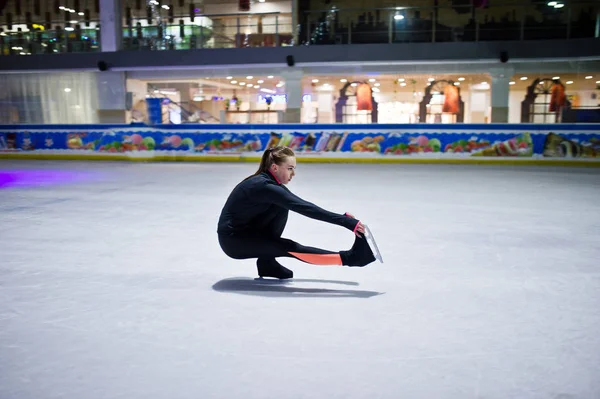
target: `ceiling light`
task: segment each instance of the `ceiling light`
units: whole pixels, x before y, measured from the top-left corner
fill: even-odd
[[[517,83],[513,81],[512,81],[508,83],[510,84],[508,85],[513,85]]]
[[[551,79],[555,80],[559,80],[561,78],[558,76],[556,76]]]
[[[258,89],[262,86],[257,85],[255,85],[254,88]]]
[[[592,76],[586,76],[585,79],[591,79],[594,77]]]
[[[380,92],[380,89],[376,87],[372,89],[373,92],[378,93]]]
[[[404,82],[403,82],[399,84],[401,85],[400,86],[404,87],[404,86],[408,85]]]
[[[600,84],[600,80],[595,82],[596,84]]]
[[[167,5],[162,5],[162,8],[168,10],[171,8]]]
[[[573,84],[573,81],[567,81],[566,84]]]
[[[264,83],[264,80],[259,80],[256,82],[260,84]]]
[[[340,79],[340,82],[345,83],[347,82],[347,79]]]
[[[351,86],[353,87],[355,87],[359,84],[355,83],[352,83]]]
[[[255,85],[252,84],[249,84],[245,87],[251,88]]]
[[[64,91],[68,93],[69,92],[71,92],[71,88],[65,88]]]
[[[375,83],[374,86],[376,87],[378,87],[382,84],[378,83]]]
[[[230,80],[234,78],[231,76],[226,77],[227,80]]]
[[[271,79],[275,76],[271,75],[270,75],[266,78]]]
[[[524,81],[528,79],[527,77],[521,77],[520,80]]]
[[[459,76],[458,81],[463,81],[466,79],[464,77],[460,77]]]
[[[559,9],[564,7],[565,5],[563,3],[559,3],[555,5],[554,8]]]
[[[78,14],[79,16],[83,16],[86,14],[83,12],[79,12]]]
[[[368,82],[374,82],[377,80],[373,78],[372,78],[368,80],[370,81]]]
[[[249,79],[247,80],[253,79],[253,76],[247,76],[246,79]]]
[[[317,79],[313,79],[312,81],[313,83],[317,83],[320,81]]]
[[[240,82],[239,84],[240,86],[244,86],[247,84],[244,82]]]
[[[399,82],[403,82],[406,80],[403,78],[399,78],[398,80]]]
[[[558,2],[556,1],[551,1],[547,3],[547,5],[552,7],[556,5]]]
[[[394,20],[403,20],[405,18],[404,15],[400,14],[396,14],[395,16],[394,14]]]
[[[428,81],[430,82],[432,82],[436,79],[432,78],[429,78]]]
[[[262,88],[259,90],[262,92],[270,93],[271,94],[275,94],[276,92],[276,91],[270,89]]]
[[[460,84],[460,82],[454,82],[455,87],[456,86],[459,86]]]
[[[233,80],[229,83],[233,84],[237,84],[238,82],[235,80]]]

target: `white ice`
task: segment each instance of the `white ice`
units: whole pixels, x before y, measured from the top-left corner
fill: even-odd
[[[90,179],[39,187],[16,186],[0,190],[0,399],[140,399],[277,398],[570,399],[600,399],[600,169],[521,166],[377,165],[321,165],[300,163],[290,189],[302,197],[334,212],[351,212],[370,226],[386,261],[361,268],[311,266],[288,258],[281,262],[295,271],[294,282],[258,284],[254,260],[230,260],[217,245],[216,224],[222,204],[235,184],[256,169],[255,164],[199,163],[159,164],[2,161],[0,169],[73,170],[88,174]],[[285,236],[310,245],[336,250],[349,248],[354,238],[349,230],[291,214]]]

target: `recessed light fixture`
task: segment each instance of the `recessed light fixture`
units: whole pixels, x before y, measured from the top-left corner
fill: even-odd
[[[585,79],[591,79],[594,77],[592,76],[586,76]]]
[[[404,86],[408,85],[404,82],[403,82],[399,84],[401,85],[400,86],[404,87]]]
[[[68,93],[69,92],[71,92],[71,88],[65,88],[64,91]]]
[[[403,82],[406,80],[403,78],[399,78],[398,80],[399,82]]]
[[[355,83],[352,83],[351,86],[353,87],[355,87],[359,84]]]
[[[247,80],[253,79],[253,76],[247,76],[246,79],[249,79]]]
[[[520,80],[524,81],[528,79],[527,77],[521,77]]]
[[[512,81],[508,83],[510,84],[508,85],[514,85],[517,83],[513,81]]]
[[[464,77],[460,77],[459,76],[458,81],[462,81],[461,82],[465,80],[465,78]]]
[[[271,75],[270,75],[266,78],[271,79],[275,76]]]
[[[566,84],[573,84],[573,81],[567,81]]]
[[[259,80],[256,82],[260,84],[264,83],[264,80]]]
[[[226,77],[227,80],[230,80],[234,78],[231,76]]]
[[[432,78],[429,78],[428,81],[430,82],[432,82],[436,79]]]
[[[558,76],[556,76],[551,79],[555,80],[559,80],[561,78]]]
[[[377,80],[373,78],[372,78],[368,80],[370,81],[368,82],[374,82]]]
[[[460,82],[454,82],[455,87],[456,86],[459,86],[460,84]]]
[[[340,78],[340,82],[345,83],[347,82],[347,79],[343,79],[345,78],[341,79]]]
[[[312,82],[314,83],[318,83],[319,81],[319,79],[313,79]]]
[[[255,85],[252,84],[249,84],[245,87],[251,88]]]
[[[378,87],[382,84],[378,83],[375,83],[374,86],[376,87]]]
[[[240,86],[244,86],[247,84],[244,82],[240,82],[239,84]]]
[[[238,82],[235,80],[233,80],[229,83],[233,84],[237,84]]]

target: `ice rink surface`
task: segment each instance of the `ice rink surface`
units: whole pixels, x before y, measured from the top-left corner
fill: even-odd
[[[222,205],[235,184],[256,170],[257,164],[197,163],[165,164],[2,161],[0,165],[0,399],[148,399],[269,398],[552,399],[600,399],[600,169],[452,165],[323,165],[299,163],[296,177],[288,187],[301,197],[333,212],[350,212],[370,226],[386,261],[362,268],[312,266],[287,258],[280,262],[295,271],[295,280],[284,283],[258,283],[254,260],[231,260],[220,251],[215,228]],[[354,240],[351,231],[292,214],[284,235],[305,244],[335,250],[348,249]]]

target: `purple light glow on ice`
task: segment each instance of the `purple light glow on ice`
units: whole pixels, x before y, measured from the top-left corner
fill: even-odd
[[[96,174],[73,171],[59,170],[33,170],[0,170],[0,189],[15,187],[33,187],[48,186],[66,184],[92,180]]]

